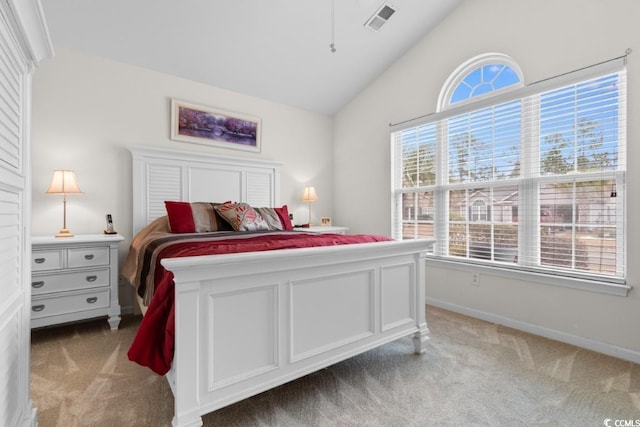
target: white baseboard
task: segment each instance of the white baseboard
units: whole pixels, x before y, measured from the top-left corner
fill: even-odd
[[[461,314],[526,332],[590,350],[600,353],[636,363],[640,363],[640,352],[608,344],[556,330],[547,328],[537,325],[505,317],[492,313],[485,312],[439,300],[426,297],[426,303],[437,307]]]

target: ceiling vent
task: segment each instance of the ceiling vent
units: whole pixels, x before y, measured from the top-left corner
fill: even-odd
[[[379,31],[382,27],[395,12],[396,10],[388,4],[384,4],[365,22],[364,26],[374,31]]]

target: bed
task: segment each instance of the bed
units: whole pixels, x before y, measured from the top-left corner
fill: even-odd
[[[433,243],[431,240],[386,241],[214,255],[163,258],[160,265],[172,275],[173,325],[173,356],[166,376],[174,395],[174,426],[201,426],[203,415],[399,338],[412,336],[416,353],[424,353],[429,331],[425,319],[425,277],[424,258]],[[133,229],[135,234],[166,214],[164,201],[239,201],[254,206],[280,207],[281,163],[251,158],[232,158],[134,146],[131,150],[133,170]]]

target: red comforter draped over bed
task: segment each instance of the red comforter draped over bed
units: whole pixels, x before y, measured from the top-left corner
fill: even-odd
[[[156,266],[146,266],[144,270],[154,269],[154,292],[153,297],[128,353],[129,359],[162,375],[166,374],[170,369],[173,357],[174,341],[174,289],[173,274],[160,266],[160,260],[166,258],[261,251],[283,249],[365,243],[392,240],[388,237],[375,235],[350,235],[299,233],[284,232],[282,233],[271,233],[229,238],[213,238],[203,240],[201,236],[197,236],[197,240],[185,242],[183,237],[179,242],[168,245],[161,245],[153,257],[149,256],[148,259],[155,259]]]

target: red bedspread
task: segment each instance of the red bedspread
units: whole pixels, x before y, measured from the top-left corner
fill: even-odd
[[[169,245],[160,245],[157,254],[149,259],[155,259],[156,265],[146,267],[154,270],[154,292],[153,297],[128,353],[129,359],[164,376],[169,370],[173,359],[174,339],[174,289],[173,274],[160,266],[160,260],[164,258],[261,251],[283,249],[365,243],[392,240],[388,237],[373,235],[348,235],[281,232],[251,235],[236,235],[239,237],[203,239],[199,235],[194,242],[185,242],[184,238],[177,242]]]

